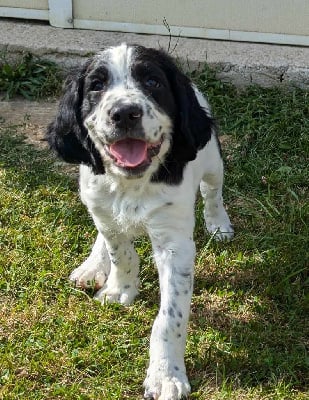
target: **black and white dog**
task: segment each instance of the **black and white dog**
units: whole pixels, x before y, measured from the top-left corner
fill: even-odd
[[[186,334],[193,285],[195,246],[193,239],[195,198],[199,186],[205,205],[204,214],[207,230],[218,239],[230,239],[234,234],[222,200],[223,167],[219,144],[209,106],[205,98],[164,52],[139,46],[122,45],[108,48],[87,61],[76,73],[67,80],[63,97],[60,103],[58,113],[48,130],[48,140],[51,146],[66,161],[80,164],[80,189],[81,199],[88,209],[98,230],[98,235],[90,255],[83,264],[73,271],[70,278],[79,287],[95,286],[98,290],[95,297],[101,301],[119,302],[126,305],[131,303],[138,293],[139,279],[139,259],[132,242],[136,236],[145,233],[149,234],[159,275],[161,299],[160,309],[153,326],[150,343],[150,363],[144,384],[146,398],[166,400],[180,399],[190,392],[184,361]]]

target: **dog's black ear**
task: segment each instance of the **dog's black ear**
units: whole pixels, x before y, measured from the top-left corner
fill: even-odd
[[[88,60],[82,67],[75,70],[66,80],[64,87],[64,93],[59,103],[58,110],[53,122],[48,127],[46,137],[51,148],[64,160],[69,163],[84,164],[91,165],[95,173],[104,173],[104,167],[100,156],[89,136],[87,130],[83,124],[82,111],[82,107],[84,91],[84,82],[87,69],[92,61]]]
[[[202,149],[207,143],[210,140],[212,131],[214,128],[214,121],[210,114],[210,112],[203,107],[198,100],[197,96],[197,92],[189,78],[185,75],[177,68],[175,66],[175,70],[171,82],[177,107],[177,116],[175,121],[176,131],[173,138],[174,144],[177,148],[176,154],[178,154],[179,160],[188,161],[195,159],[198,150]]]

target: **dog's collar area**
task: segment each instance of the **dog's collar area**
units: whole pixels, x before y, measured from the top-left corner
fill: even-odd
[[[143,166],[146,167],[151,163],[151,159],[159,153],[163,139],[155,143],[150,143],[146,141],[141,139],[129,138],[125,138],[115,142],[110,145],[106,146],[107,151],[117,166],[127,169],[133,169],[138,168]]]

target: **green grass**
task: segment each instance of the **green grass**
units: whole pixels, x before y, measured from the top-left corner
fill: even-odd
[[[212,73],[207,70],[195,78],[199,87],[207,92],[222,133],[226,135],[224,149],[226,168],[225,200],[236,231],[235,239],[227,244],[214,242],[204,232],[200,199],[197,203],[197,223],[195,235],[197,244],[196,277],[187,345],[186,364],[192,388],[192,399],[300,400],[309,399],[308,318],[309,313],[308,276],[308,206],[307,199],[308,167],[309,95],[297,90],[282,92],[278,89],[251,88],[241,92],[231,86],[215,80]],[[157,277],[152,262],[149,242],[145,239],[137,240],[137,248],[142,260],[140,297],[128,308],[117,305],[101,305],[91,299],[92,293],[75,290],[66,282],[70,271],[83,261],[95,236],[93,225],[78,197],[76,180],[58,171],[50,155],[25,144],[20,136],[21,128],[1,126],[0,211],[0,399],[137,399],[142,397],[142,384],[147,366],[150,329],[158,308],[159,294]]]

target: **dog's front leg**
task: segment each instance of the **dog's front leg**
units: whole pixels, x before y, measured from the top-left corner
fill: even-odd
[[[126,305],[131,304],[138,293],[139,280],[138,276],[139,270],[139,258],[131,242],[131,240],[121,233],[118,233],[114,235],[109,235],[105,234],[105,244],[110,260],[110,272],[104,286],[96,293],[95,298],[103,303],[106,301],[111,302],[118,302]]]
[[[97,238],[90,254],[88,258],[77,268],[73,270],[69,278],[77,287],[86,288],[92,287],[98,289],[102,287],[106,281],[110,271],[110,258],[107,252],[105,242],[103,235],[99,231]]]
[[[195,253],[195,245],[192,238],[174,237],[170,240],[163,234],[159,240],[153,241],[154,254],[159,274],[161,298],[160,309],[153,326],[150,343],[150,362],[145,381],[145,397],[163,400],[178,400],[189,394],[190,390],[184,362],[184,356],[188,322],[193,285],[193,269]]]

